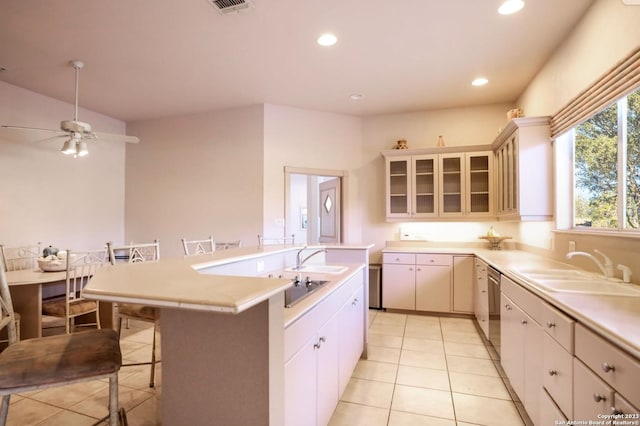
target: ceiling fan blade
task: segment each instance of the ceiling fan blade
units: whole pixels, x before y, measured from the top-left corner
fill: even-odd
[[[130,143],[139,143],[139,138],[132,136],[125,135],[119,134],[114,134],[98,132],[93,133],[95,139],[107,141],[118,141]]]
[[[40,131],[55,132],[61,134],[66,134],[66,132],[64,132],[59,129],[49,129],[30,127],[19,126],[7,125],[1,125],[2,129],[3,128],[14,130],[19,130],[36,131]]]
[[[35,143],[50,142],[48,141],[60,140],[65,138],[69,138],[69,135],[67,134],[59,134],[61,135],[57,135],[33,141]]]

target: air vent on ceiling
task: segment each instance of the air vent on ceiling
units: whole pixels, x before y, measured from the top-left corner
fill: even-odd
[[[222,14],[225,14],[233,12],[239,12],[245,9],[252,7],[251,0],[207,0],[212,6]]]

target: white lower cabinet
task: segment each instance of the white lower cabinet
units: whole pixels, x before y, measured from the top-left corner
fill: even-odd
[[[382,302],[383,308],[448,313],[473,313],[473,282],[474,256],[422,253],[400,253],[388,252],[383,254],[382,282]]]
[[[501,363],[512,387],[519,397],[534,424],[538,424],[539,420],[540,399],[542,386],[542,349],[545,332],[538,322],[542,302],[534,295],[523,289],[508,278],[503,276],[501,282],[501,307],[500,311],[501,319],[500,323],[501,337]]]
[[[364,292],[364,280],[362,271],[285,329],[285,424],[290,426],[309,425],[326,425],[329,421],[363,350],[365,327]]]
[[[640,405],[640,361],[580,324],[575,329],[574,393],[574,415],[590,419],[594,413],[609,414],[638,414]]]
[[[488,289],[488,264],[477,258],[475,260],[475,276],[474,299],[474,311],[476,319],[486,338],[489,339],[489,312]]]

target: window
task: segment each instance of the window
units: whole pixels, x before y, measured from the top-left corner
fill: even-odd
[[[584,228],[610,230],[640,231],[640,88],[629,95],[624,97],[574,128],[574,188],[573,224],[576,229]]]

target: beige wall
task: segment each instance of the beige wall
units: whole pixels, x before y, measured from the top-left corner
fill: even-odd
[[[539,72],[518,101],[518,105],[524,108],[526,113],[536,115],[552,115],[571,99],[583,90],[640,44],[640,6],[626,6],[621,1],[597,0],[567,39],[562,43],[543,69]],[[637,283],[640,274],[640,265],[636,259],[640,250],[640,240],[636,238],[622,238],[610,235],[604,236],[579,234],[551,233],[551,256],[564,261],[570,241],[575,241],[577,250],[590,251],[594,248],[599,248],[610,256],[615,262],[629,265],[633,269],[634,279]],[[522,224],[520,228],[521,238],[518,240],[526,244],[537,245],[533,241],[537,234],[532,224]],[[593,264],[583,258],[577,258],[569,262],[595,271]]]
[[[219,241],[243,240],[243,244],[256,245],[256,235],[261,231],[263,214],[263,106],[254,106],[245,108],[129,123],[130,131],[140,137],[141,143],[127,151],[126,164],[126,242],[160,240],[162,257],[183,255],[180,238],[197,239],[212,236]]]
[[[640,44],[640,6],[632,6],[624,5],[621,0],[597,0],[588,11],[566,40],[561,44],[543,68],[535,77],[518,101],[518,105],[522,107],[527,115],[553,115],[571,99],[583,90]]]
[[[284,166],[343,171],[347,172],[346,189],[343,199],[345,214],[343,218],[347,231],[343,237],[344,242],[362,243],[361,230],[361,180],[360,176],[362,129],[361,119],[357,117],[300,109],[291,107],[267,104],[265,108],[264,147],[264,236],[284,236],[284,229],[275,222],[285,217],[284,208],[284,184]]]
[[[42,142],[34,142],[49,137],[49,133],[27,133],[0,129],[0,227],[0,243],[10,246],[30,244],[41,242],[46,245],[51,244],[61,249],[88,249],[102,247],[109,239],[122,239],[124,231],[124,170],[125,144],[120,142],[89,141],[89,156],[78,159],[60,154],[64,138]],[[73,118],[74,106],[0,81],[0,124],[59,129],[60,121]],[[91,124],[94,130],[111,133],[125,133],[125,123],[81,108],[78,118]]]

